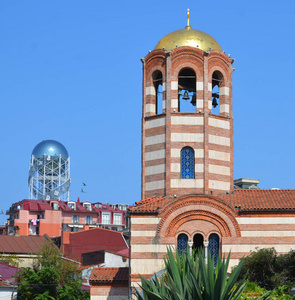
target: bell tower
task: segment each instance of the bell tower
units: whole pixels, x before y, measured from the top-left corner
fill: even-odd
[[[175,195],[179,196],[187,194],[222,194],[233,190],[233,127],[232,104],[232,64],[234,60],[225,54],[215,39],[206,33],[191,28],[189,24],[189,12],[188,10],[187,26],[183,29],[172,32],[161,39],[154,49],[142,60],[143,66],[143,104],[142,127],[142,199],[156,195]]]

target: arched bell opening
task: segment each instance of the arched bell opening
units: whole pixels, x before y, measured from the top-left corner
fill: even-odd
[[[197,253],[204,248],[204,238],[202,234],[198,233],[194,235],[193,240],[193,250],[196,254]]]
[[[212,114],[219,115],[220,113],[220,88],[223,84],[223,76],[220,71],[215,71],[212,76]]]
[[[155,90],[155,114],[162,114],[163,112],[163,80],[161,71],[155,71],[153,74],[153,83]]]
[[[195,71],[189,68],[185,68],[180,71],[178,77],[178,112],[196,112],[196,75]]]
[[[219,255],[220,247],[220,239],[218,234],[214,233],[211,233],[209,237],[209,244],[208,246],[209,254],[214,261],[214,266],[216,266]]]
[[[186,234],[182,233],[178,235],[177,240],[177,246],[178,254],[181,255],[185,253],[187,249],[188,245],[188,236]]]

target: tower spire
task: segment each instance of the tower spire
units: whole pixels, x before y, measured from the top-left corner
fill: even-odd
[[[187,27],[190,27],[189,22],[189,9],[187,9]]]

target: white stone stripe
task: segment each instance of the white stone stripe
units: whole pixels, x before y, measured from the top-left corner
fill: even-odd
[[[212,101],[210,100],[206,101],[208,102],[208,109],[211,110],[212,110]]]
[[[211,126],[218,127],[224,129],[230,129],[230,122],[228,121],[216,119],[212,117],[209,117],[209,125]]]
[[[244,237],[294,237],[295,235],[295,231],[279,231],[273,230],[275,231],[241,231],[241,236]]]
[[[221,104],[220,107],[220,113],[229,113],[229,105],[227,104]]]
[[[155,87],[153,86],[147,86],[146,89],[146,95],[155,95],[156,94],[155,91]]]
[[[155,113],[155,104],[146,104],[146,113]]]
[[[211,92],[212,90],[212,83],[208,83],[208,91]]]
[[[163,150],[160,150],[148,152],[145,153],[145,161],[149,161],[158,159],[162,159],[165,158],[165,149],[161,149]]]
[[[243,217],[244,218],[240,217],[236,218],[239,224],[295,224],[295,217]]]
[[[209,173],[211,173],[216,174],[229,176],[230,174],[230,169],[229,167],[216,165],[209,164]]]
[[[197,99],[197,104],[196,105],[197,109],[199,109],[203,108],[203,99]]]
[[[256,244],[243,244],[241,245],[222,245],[222,250],[223,252],[227,252],[231,251],[231,253],[246,252],[255,251],[258,245]],[[295,243],[293,244],[259,244],[259,247],[257,248],[270,248],[274,247],[275,248],[277,252],[288,252],[292,249],[295,249]]]
[[[174,142],[203,142],[204,136],[204,134],[202,133],[172,133],[171,136],[171,141]]]
[[[178,90],[178,82],[176,81],[171,81],[171,90]]]
[[[197,86],[196,86],[198,91],[202,91],[203,89],[203,82],[199,81],[197,82]]]
[[[151,175],[165,173],[165,166],[164,164],[160,164],[162,165],[149,166],[145,168],[145,174],[146,176]]]
[[[209,134],[209,143],[221,145],[226,146],[230,146],[230,138],[219,136]]]
[[[165,187],[165,180],[160,180],[158,181],[146,182],[145,189],[147,191],[153,190],[162,189]]]
[[[202,188],[204,187],[204,183],[203,179],[171,179],[171,188]]]
[[[134,236],[139,237],[143,236],[146,237],[154,237],[156,235],[156,231],[147,231],[149,230],[141,231],[136,231],[132,230],[131,235],[132,237],[136,237]]]
[[[162,90],[165,91],[166,91],[166,85],[165,81],[162,85]]]
[[[230,259],[229,263],[229,267],[228,270],[230,270],[234,267],[238,265],[240,261],[239,259]]]
[[[132,251],[133,253],[138,252],[150,253],[154,252],[158,253],[157,252],[167,253],[167,249],[172,246],[171,245],[159,244],[132,244]]]
[[[162,259],[137,259],[133,258],[131,261],[131,268],[132,274],[154,274],[154,273],[159,271],[164,268],[164,260]],[[133,248],[134,244],[133,246],[132,244],[132,250]],[[167,249],[165,252],[167,253]]]
[[[145,140],[145,145],[152,145],[156,144],[165,143],[165,134],[160,134],[162,135],[155,135],[150,137],[146,137]]]
[[[221,151],[209,150],[209,157],[210,159],[214,159],[224,161],[230,161],[230,153],[222,152]]]
[[[219,91],[219,95],[224,95],[229,96],[229,88],[227,87],[220,87]]]
[[[229,182],[225,182],[216,180],[209,180],[209,188],[215,190],[213,189],[228,191],[230,188],[230,184]]]
[[[197,116],[172,116],[171,119],[171,124],[174,125],[202,125],[204,124],[204,120],[203,116],[199,115],[200,116],[196,115]]]
[[[165,118],[159,118],[161,119],[147,120],[146,122],[146,126],[145,124],[146,129],[154,128],[156,127],[165,126]]]
[[[178,107],[178,99],[172,99],[171,102],[171,107],[177,109]]]
[[[159,223],[161,219],[162,218],[154,217],[132,217],[131,220],[131,224],[142,225],[159,224]]]

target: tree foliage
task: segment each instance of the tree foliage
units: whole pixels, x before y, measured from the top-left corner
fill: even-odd
[[[155,277],[153,280],[148,280],[141,275],[141,283],[142,292],[137,291],[137,296],[139,300],[203,300],[211,299],[226,300],[235,300],[240,298],[246,286],[247,282],[243,281],[236,285],[236,282],[242,267],[243,262],[242,260],[229,277],[227,273],[230,257],[218,259],[216,267],[214,265],[214,259],[209,256],[207,265],[201,250],[197,255],[196,258],[187,251],[188,254],[174,256],[171,249],[168,249],[168,253],[165,261],[166,273],[160,278]]]
[[[34,264],[33,268],[24,268],[17,274],[18,286],[18,299],[22,300],[27,299],[41,300],[46,299],[56,299],[63,300],[80,299],[82,300],[89,299],[89,292],[81,291],[82,282],[80,276],[80,272],[77,264],[63,259],[61,254],[58,249],[51,242],[47,242],[42,248]]]
[[[247,272],[248,274],[247,276],[250,281],[257,283],[258,285],[267,289],[274,289],[280,286],[285,286],[287,291],[294,286],[295,276],[295,250],[288,251],[290,253],[277,255],[276,249],[272,248],[268,248],[258,249],[258,248],[244,259],[244,264],[240,276],[240,280]]]

